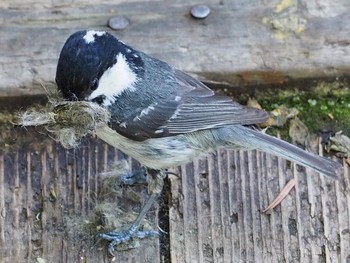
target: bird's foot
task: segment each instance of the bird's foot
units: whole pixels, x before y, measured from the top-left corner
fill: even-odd
[[[151,230],[141,231],[139,230],[140,224],[146,214],[150,209],[156,201],[162,189],[163,185],[163,180],[166,175],[165,171],[161,170],[146,169],[148,177],[148,183],[149,191],[151,194],[142,209],[140,213],[135,220],[129,229],[119,232],[111,232],[103,234],[98,234],[99,238],[109,241],[108,250],[111,255],[113,256],[114,246],[120,244],[124,244],[131,240],[135,238],[140,239],[159,236],[158,231]],[[133,185],[133,180],[130,180],[128,184],[132,183]],[[130,176],[126,177],[130,178]]]
[[[159,232],[154,230],[145,230],[141,231],[132,227],[127,230],[118,232],[116,232],[102,233],[98,234],[98,237],[104,240],[106,240],[110,242],[108,246],[108,252],[112,255],[114,256],[114,247],[119,244],[125,243],[135,238],[142,239],[144,238],[155,237],[159,236]]]

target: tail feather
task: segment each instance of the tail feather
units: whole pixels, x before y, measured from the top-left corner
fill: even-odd
[[[296,162],[296,163],[314,170],[333,179],[337,179],[341,174],[343,170],[342,165],[332,160],[317,155],[306,151],[298,147],[277,138],[258,131],[253,130],[247,127],[241,126],[235,126],[235,135],[242,136],[239,140],[236,136],[235,141],[237,142],[239,141],[244,143],[240,143],[243,147],[253,149],[259,150],[275,155],[282,157],[288,160]]]

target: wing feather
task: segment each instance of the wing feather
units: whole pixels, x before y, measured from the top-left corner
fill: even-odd
[[[216,94],[205,85],[181,71],[174,69],[174,72],[176,81],[175,85],[177,85],[175,94],[170,94],[164,98],[164,96],[146,108],[142,109],[134,116],[115,128],[122,134],[132,139],[140,141],[151,138],[155,138],[193,132],[206,129],[220,127],[231,124],[249,125],[264,122],[268,116],[265,111],[253,108],[246,107],[232,101],[230,97]]]

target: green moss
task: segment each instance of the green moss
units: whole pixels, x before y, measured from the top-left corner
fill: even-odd
[[[312,133],[317,133],[320,129],[324,128],[336,131],[342,130],[346,134],[350,134],[350,94],[349,89],[343,86],[340,88],[339,83],[332,83],[327,86],[325,82],[321,82],[319,86],[315,87],[312,92],[306,91],[299,91],[296,93],[280,92],[277,96],[258,98],[258,100],[264,109],[270,111],[282,105],[292,108],[293,107],[299,110],[298,117],[303,121]]]
[[[292,81],[276,85],[256,86],[250,87],[251,92],[245,92],[238,88],[231,88],[219,89],[242,104],[246,104],[250,97],[254,97],[266,111],[271,111],[283,105],[289,108],[296,108],[299,112],[298,117],[308,128],[311,133],[317,133],[322,129],[334,131],[338,131],[342,130],[344,134],[350,134],[350,80],[347,78],[337,78],[333,79],[325,79],[321,80],[307,79]],[[283,127],[271,127],[266,131],[270,134],[275,135],[280,134],[282,138],[289,139],[289,123]]]

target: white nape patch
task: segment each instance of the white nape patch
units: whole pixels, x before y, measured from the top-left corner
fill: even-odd
[[[181,100],[181,96],[176,96],[175,99],[176,103],[177,102]]]
[[[103,103],[104,106],[110,106],[117,99],[114,97],[119,95],[124,91],[128,90],[133,92],[135,89],[134,85],[137,81],[137,76],[135,72],[130,68],[127,62],[125,57],[120,52],[117,56],[117,63],[112,66],[105,71],[99,80],[99,85],[97,89],[91,93],[91,95],[86,99],[91,100],[101,95],[105,95],[105,99]]]
[[[89,44],[94,42],[95,40],[95,35],[100,36],[104,35],[105,34],[107,33],[103,31],[88,30],[90,31],[87,31],[84,37],[83,37],[86,43]]]

